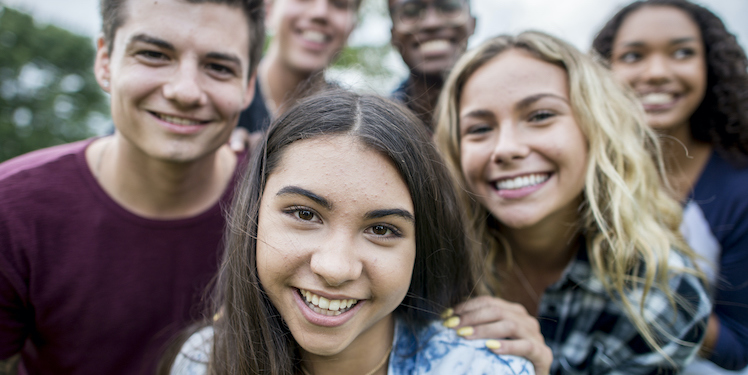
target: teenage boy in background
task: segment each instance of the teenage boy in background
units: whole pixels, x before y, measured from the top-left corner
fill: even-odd
[[[241,150],[247,133],[252,133],[250,144],[259,139],[259,134],[266,130],[272,120],[299,98],[320,88],[326,86],[322,72],[331,64],[343,48],[356,23],[361,0],[266,0],[267,27],[272,37],[266,53],[259,64],[254,99],[251,104],[242,114],[236,134],[232,139],[232,146]]]
[[[113,135],[36,151],[0,164],[0,356],[2,369],[14,371],[16,360],[21,374],[150,374],[168,339],[198,316],[203,291],[217,270],[224,220],[221,207],[229,202],[238,157],[225,146],[241,112],[253,99],[255,68],[260,57],[264,34],[263,0],[101,0],[103,35],[99,40],[94,72],[101,87],[111,95],[111,114],[116,130]]]
[[[392,94],[393,98],[402,102],[418,115],[429,129],[433,129],[432,116],[445,79],[455,62],[466,51],[468,39],[475,31],[476,19],[471,15],[469,0],[389,0],[388,4],[392,21],[391,44],[398,50],[409,69],[409,75]]]

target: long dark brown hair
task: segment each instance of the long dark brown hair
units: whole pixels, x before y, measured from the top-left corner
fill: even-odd
[[[737,166],[748,166],[748,60],[744,51],[738,43],[734,35],[729,32],[720,18],[706,8],[685,0],[647,0],[633,2],[622,9],[611,18],[594,39],[592,48],[605,59],[610,61],[614,42],[620,27],[626,18],[634,11],[646,6],[670,6],[684,11],[699,27],[704,45],[707,69],[707,87],[705,97],[690,119],[690,128],[692,136],[697,140],[710,143],[728,160]]]
[[[259,208],[266,181],[281,161],[288,146],[300,140],[337,135],[349,136],[390,159],[409,188],[416,218],[416,257],[409,291],[395,313],[413,329],[435,319],[443,309],[460,302],[474,292],[473,264],[456,195],[449,174],[424,128],[412,114],[398,104],[376,96],[359,95],[342,90],[333,90],[303,100],[280,117],[269,129],[264,142],[255,153],[232,204],[226,235],[226,248],[217,283],[214,311],[222,316],[213,323],[215,333],[209,366],[211,374],[300,374],[300,356],[298,348],[288,328],[266,294],[257,274],[256,253]]]

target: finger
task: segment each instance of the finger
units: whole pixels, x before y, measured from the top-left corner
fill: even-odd
[[[467,339],[524,339],[532,341],[543,342],[544,340],[539,328],[532,324],[532,322],[517,322],[508,320],[506,321],[500,321],[487,324],[471,326],[467,325],[455,328],[458,335],[465,337]]]
[[[229,144],[230,148],[236,153],[244,152],[247,139],[249,134],[245,128],[237,127],[232,133],[230,137]]]
[[[505,302],[488,304],[481,308],[466,311],[459,315],[461,319],[461,325],[472,325],[476,326],[504,320],[515,321],[521,324],[537,325],[537,321],[535,317],[531,316],[521,305]]]
[[[487,340],[486,345],[493,353],[500,355],[512,355],[526,358],[534,364],[536,375],[548,375],[553,357],[551,349],[544,343],[540,343],[528,340]]]
[[[461,315],[469,311],[485,308],[491,306],[499,305],[505,300],[501,300],[500,298],[488,296],[478,296],[461,303],[454,307],[455,314]]]
[[[462,315],[471,311],[488,309],[499,308],[517,312],[526,311],[522,305],[507,301],[498,297],[486,296],[480,296],[471,299],[456,306],[454,309],[455,314]]]

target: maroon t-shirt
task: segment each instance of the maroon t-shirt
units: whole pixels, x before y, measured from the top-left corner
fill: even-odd
[[[135,215],[117,204],[102,190],[87,166],[84,153],[92,139],[34,152],[0,164],[0,359],[22,352],[21,373],[40,374],[151,374],[169,338],[203,313],[206,286],[217,270],[224,222],[223,211],[228,206],[232,189],[228,188],[219,202],[207,211],[192,218],[176,220],[151,220]]]

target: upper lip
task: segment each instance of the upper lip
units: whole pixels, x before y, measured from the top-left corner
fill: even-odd
[[[330,293],[324,292],[319,291],[319,290],[307,288],[296,288],[300,290],[305,290],[317,295],[328,299],[329,300],[339,300],[348,299],[363,300],[363,298],[360,298],[348,296],[341,294]]]
[[[149,110],[148,111],[155,115],[164,116],[176,117],[190,121],[205,123],[212,121],[208,119],[203,119],[187,115],[181,114],[176,114],[157,111]]]

